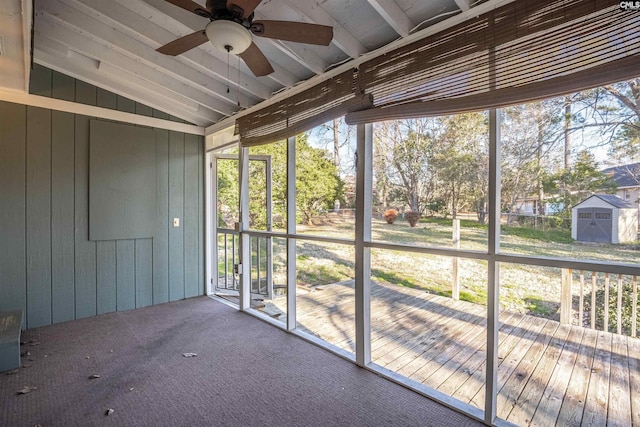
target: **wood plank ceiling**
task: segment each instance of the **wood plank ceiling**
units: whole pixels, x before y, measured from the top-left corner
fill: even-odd
[[[299,84],[336,66],[375,50],[472,7],[472,0],[263,0],[255,11],[255,19],[285,20],[331,25],[334,29],[334,39],[328,47],[273,40],[254,36],[253,40],[269,60],[276,72],[264,77],[255,77],[239,58],[218,50],[208,43],[175,57],[159,54],[155,49],[177,38],[204,28],[208,19],[197,16],[162,0],[34,0],[34,61],[40,64],[166,112],[198,125],[208,126],[271,97],[276,93]],[[203,5],[205,0],[195,0]]]

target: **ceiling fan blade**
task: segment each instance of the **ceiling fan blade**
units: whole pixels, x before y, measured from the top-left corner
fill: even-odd
[[[203,17],[210,18],[211,16],[210,12],[208,11],[202,6],[190,0],[165,0],[168,2],[186,10],[196,14]]]
[[[234,12],[242,13],[242,18],[248,18],[251,14],[261,2],[263,0],[227,0],[226,5],[227,9]]]
[[[176,56],[194,48],[208,41],[208,39],[204,30],[201,30],[194,33],[182,37],[156,49],[159,52],[167,55]]]
[[[260,49],[253,42],[249,48],[240,54],[239,55],[244,61],[249,68],[256,77],[265,76],[272,73],[274,70],[269,62]]]
[[[258,36],[295,42],[325,46],[329,45],[333,37],[333,28],[329,26],[298,22],[266,20],[260,20],[252,23],[251,29],[252,33]]]

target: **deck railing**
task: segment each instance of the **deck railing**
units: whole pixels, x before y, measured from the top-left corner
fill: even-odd
[[[573,308],[577,305],[577,312],[578,324],[582,326],[635,337],[637,336],[637,329],[638,277],[634,276],[596,272],[574,271],[570,269],[562,269],[561,301],[560,306],[560,322],[564,324],[572,324],[576,310]],[[574,276],[579,280],[577,303],[574,300]]]

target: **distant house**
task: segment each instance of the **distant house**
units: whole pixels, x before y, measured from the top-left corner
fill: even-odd
[[[640,213],[640,163],[630,164],[607,168],[600,172],[608,176],[616,183],[617,187],[614,195],[625,201],[634,205]],[[558,194],[548,194],[543,204],[542,210],[537,196],[530,196],[517,199],[515,205],[517,214],[532,215],[538,215],[543,213],[547,215],[552,215],[564,210],[564,205],[559,202],[551,202]]]
[[[564,203],[561,202],[545,201],[541,207],[538,197],[534,197],[528,197],[517,199],[516,204],[516,213],[523,215],[553,215],[561,212],[564,208]]]
[[[628,202],[636,205],[636,207],[640,208],[640,162],[631,164],[613,167],[602,170],[603,173],[611,177],[615,181],[618,186],[615,195]]]

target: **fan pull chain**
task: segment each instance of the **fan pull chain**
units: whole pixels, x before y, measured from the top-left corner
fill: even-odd
[[[238,58],[237,67],[237,104],[239,108],[241,106],[240,101],[240,71],[239,60]]]
[[[230,93],[230,89],[229,85],[230,79],[230,50],[228,46],[225,46],[227,51],[227,88],[226,92],[229,93]]]

